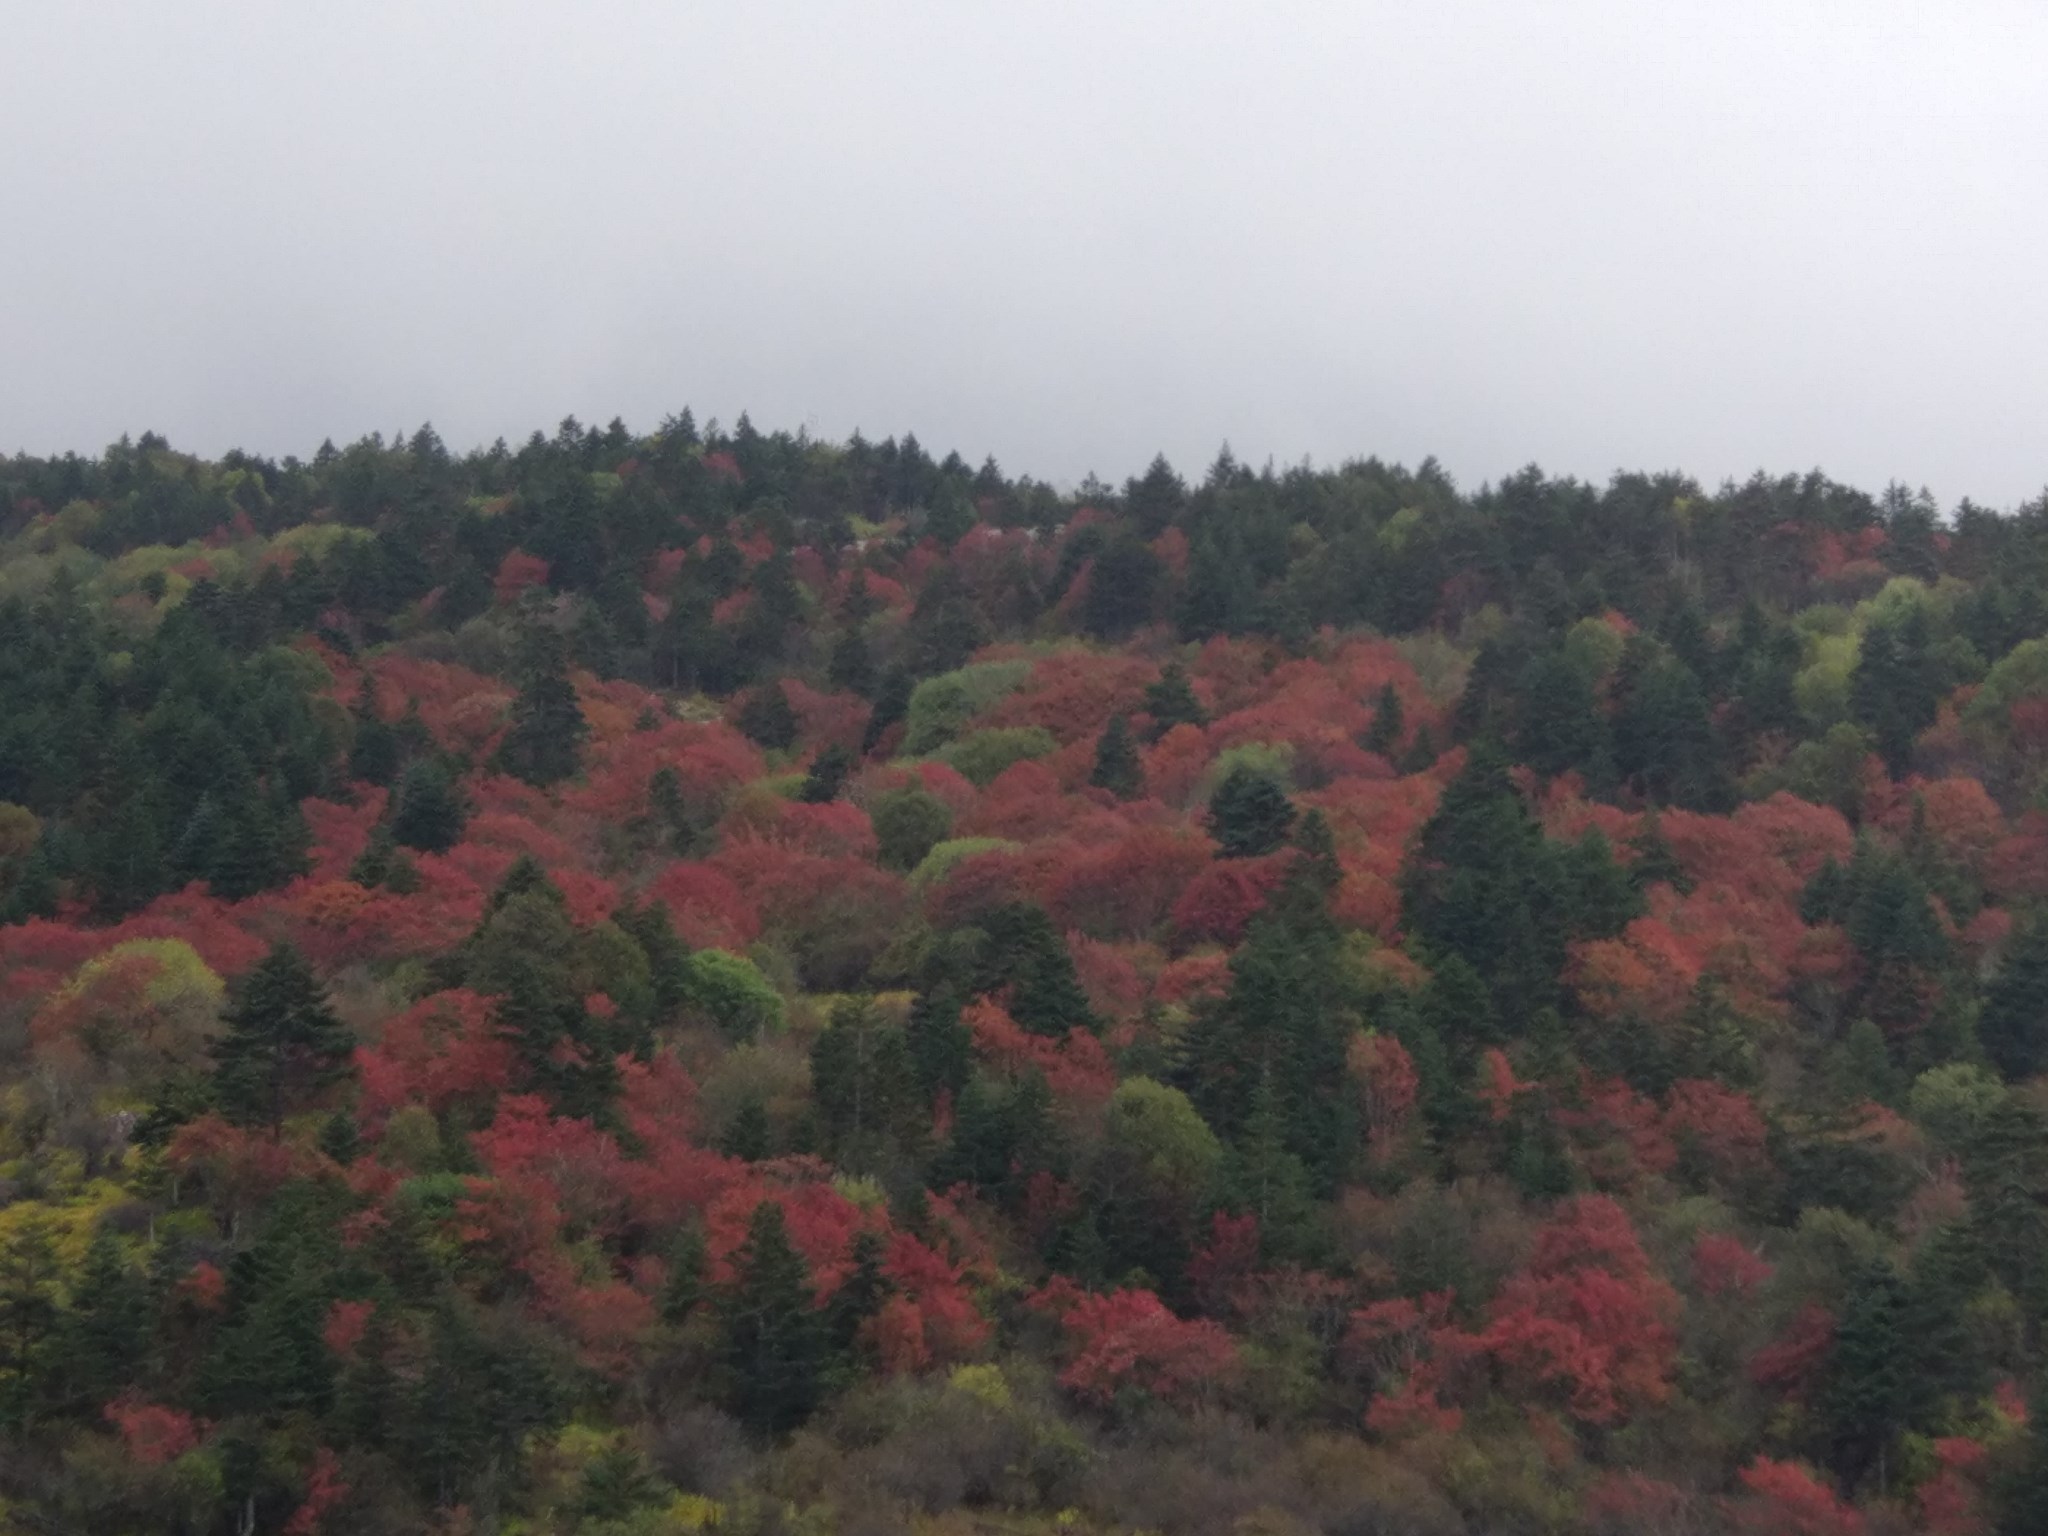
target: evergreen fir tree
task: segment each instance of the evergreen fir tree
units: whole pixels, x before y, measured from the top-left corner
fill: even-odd
[[[837,799],[853,766],[852,754],[842,746],[832,745],[824,748],[813,759],[797,797],[800,802],[810,804],[825,804]]]
[[[333,1013],[325,991],[295,947],[279,943],[241,983],[225,1019],[226,1031],[214,1046],[216,1100],[223,1115],[235,1124],[265,1126],[276,1136],[286,1115],[309,1104],[322,1092],[351,1073],[354,1036]]]
[[[394,843],[422,852],[443,853],[461,841],[466,815],[463,799],[448,765],[437,755],[419,759],[406,769],[395,795],[389,833]]]
[[[1977,1029],[1987,1057],[2010,1082],[2035,1076],[2048,1067],[2048,915],[2036,909],[2017,924],[2009,940],[1999,970],[1985,990]]]
[[[1125,715],[1119,714],[1112,718],[1097,742],[1094,767],[1089,781],[1091,786],[1107,790],[1118,799],[1127,801],[1140,797],[1144,788],[1143,767]]]
[[[1463,772],[1446,789],[1432,818],[1423,828],[1403,878],[1404,927],[1438,960],[1455,955],[1471,966],[1492,994],[1492,1010],[1502,1024],[1517,1030],[1555,998],[1569,931],[1557,906],[1560,876],[1555,856],[1509,778],[1507,760],[1491,743],[1474,743]]]
[[[53,1229],[47,1219],[32,1214],[0,1236],[0,1423],[18,1436],[40,1417],[48,1405],[50,1375],[60,1319],[58,1282],[61,1274]]]
[[[353,736],[350,748],[348,770],[351,778],[383,787],[391,785],[397,777],[402,759],[402,744],[397,733],[383,721],[375,706],[373,685],[369,674],[365,673],[355,706],[352,710]]]
[[[833,689],[865,697],[872,696],[876,687],[876,673],[864,631],[860,624],[849,622],[836,638],[828,662],[827,677]]]
[[[1855,1486],[1874,1471],[1881,1496],[1887,1491],[1889,1454],[1899,1435],[1911,1425],[1920,1385],[1914,1366],[1914,1342],[1908,1335],[1908,1295],[1903,1281],[1887,1260],[1869,1260],[1851,1275],[1838,1319],[1824,1400],[1831,1438],[1832,1464],[1847,1484]]]
[[[957,1097],[967,1080],[972,1057],[971,1034],[961,1020],[962,1007],[957,997],[946,990],[930,990],[920,994],[912,1006],[906,1030],[906,1039],[913,1070],[926,1103],[932,1102],[941,1091]]]
[[[1067,945],[1041,906],[1016,902],[992,909],[978,921],[985,938],[973,987],[975,995],[995,994],[1009,988],[1008,1010],[1017,1023],[1033,1032],[1058,1038],[1077,1028],[1093,1030],[1099,1027],[1081,987]]]
[[[1241,765],[1233,768],[1212,795],[1208,805],[1209,825],[1224,857],[1258,857],[1283,847],[1293,826],[1295,810],[1284,790],[1268,776]]]
[[[1384,685],[1378,697],[1372,721],[1362,744],[1366,749],[1392,761],[1405,734],[1405,713],[1400,695],[1391,682]]]
[[[760,685],[750,693],[736,720],[739,729],[759,746],[772,751],[786,750],[794,744],[798,735],[799,725],[781,682],[775,679]]]
[[[660,1310],[663,1321],[672,1325],[679,1325],[687,1320],[704,1298],[708,1255],[702,1223],[691,1221],[681,1229],[670,1249],[667,1273],[660,1296]]]
[[[766,1198],[754,1210],[746,1241],[733,1257],[734,1280],[718,1299],[720,1361],[725,1375],[727,1405],[743,1425],[758,1434],[775,1438],[785,1434],[806,1420],[818,1401],[827,1340],[812,1298],[811,1280],[803,1260],[790,1242],[781,1205]]]
[[[860,1333],[863,1326],[879,1312],[891,1289],[883,1273],[884,1241],[879,1234],[868,1228],[856,1233],[850,1249],[851,1269],[826,1305],[823,1321],[827,1380],[835,1390],[850,1386],[860,1375]]]
[[[497,768],[540,788],[573,776],[578,770],[582,746],[589,730],[568,673],[562,636],[543,625],[533,625],[522,640],[519,668],[520,688],[512,709],[511,725],[496,754]]]
[[[1207,725],[1207,716],[1192,688],[1185,671],[1178,662],[1169,662],[1162,671],[1161,676],[1146,689],[1142,705],[1152,721],[1150,735],[1154,741],[1178,724]]]
[[[874,702],[862,744],[863,754],[873,751],[889,728],[902,722],[907,715],[910,698],[915,686],[915,678],[905,667],[893,667],[883,675],[873,696]]]

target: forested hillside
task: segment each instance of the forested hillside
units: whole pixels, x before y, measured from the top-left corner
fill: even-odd
[[[195,459],[148,435],[100,455],[0,464],[0,1533],[944,1533],[1717,1536],[2040,1535],[2048,1512],[2048,499],[2006,514],[1800,476],[1721,487],[1626,473],[1602,488],[1528,472],[1471,494],[1431,464],[1253,471],[1224,452],[1197,483],[1168,467],[1068,494],[902,441],[826,443],[680,417],[643,436],[616,423],[454,457],[430,430],[293,459]]]

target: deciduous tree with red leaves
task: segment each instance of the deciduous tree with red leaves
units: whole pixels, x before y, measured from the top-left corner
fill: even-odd
[[[1677,1294],[1650,1266],[1625,1211],[1610,1196],[1586,1195],[1567,1200],[1539,1233],[1528,1265],[1505,1283],[1490,1310],[1481,1344],[1508,1373],[1560,1393],[1570,1414],[1590,1425],[1612,1425],[1668,1398],[1676,1353]]]

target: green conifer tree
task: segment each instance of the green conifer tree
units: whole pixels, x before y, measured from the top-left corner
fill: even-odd
[[[275,1137],[286,1115],[311,1104],[323,1091],[350,1075],[355,1039],[332,1011],[325,991],[297,949],[280,943],[244,978],[225,1017],[226,1031],[214,1045],[214,1091],[221,1113],[234,1124],[266,1126]]]
[[[1140,797],[1144,788],[1143,767],[1126,717],[1120,713],[1112,718],[1098,739],[1094,764],[1089,783],[1094,787],[1107,790],[1118,799],[1127,801]]]
[[[1206,725],[1207,716],[1192,688],[1184,668],[1177,662],[1170,662],[1162,671],[1161,676],[1145,690],[1143,706],[1151,721],[1150,737],[1155,741],[1178,724]]]
[[[418,759],[406,769],[396,791],[389,835],[396,844],[422,852],[443,853],[461,841],[467,811],[454,776],[447,764],[437,755]]]
[[[521,687],[512,709],[510,727],[499,748],[494,764],[502,771],[541,788],[573,776],[578,771],[582,746],[589,729],[568,674],[565,646],[559,632],[536,623],[523,636],[518,670]]]
[[[810,1276],[803,1260],[789,1240],[781,1205],[766,1198],[755,1208],[746,1240],[733,1258],[734,1279],[718,1299],[720,1350],[728,1406],[742,1424],[759,1435],[778,1438],[803,1423],[819,1399],[827,1340],[813,1298]]]
[[[1208,806],[1208,823],[1224,857],[1258,857],[1283,847],[1293,826],[1295,810],[1285,791],[1267,775],[1241,765],[1233,768],[1211,796]]]

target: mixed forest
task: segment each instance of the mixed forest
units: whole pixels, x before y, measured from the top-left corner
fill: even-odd
[[[1067,492],[899,440],[834,443],[682,415],[646,434],[578,425],[458,457],[429,428],[297,458],[191,457],[151,434],[88,457],[0,459],[0,1532],[664,1536],[679,1532],[1310,1536],[2040,1536],[2048,1509],[2048,499],[2004,512],[1798,476],[1705,488],[1684,476],[1620,474],[1603,488],[1530,470],[1469,492],[1433,464],[1149,471]]]

